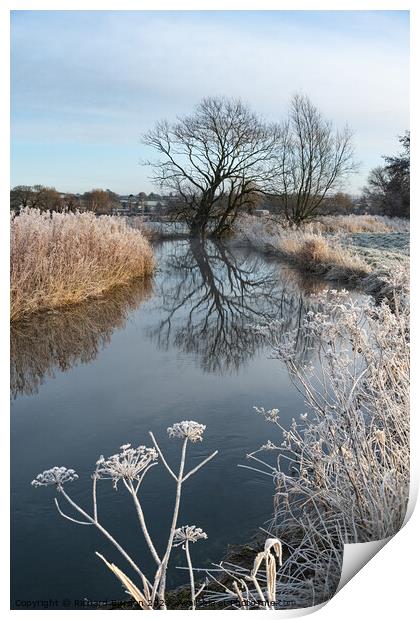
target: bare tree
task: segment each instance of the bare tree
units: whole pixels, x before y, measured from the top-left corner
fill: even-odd
[[[328,194],[324,199],[319,211],[323,215],[348,215],[354,211],[354,202],[350,194],[342,192],[337,192],[333,194]]]
[[[60,193],[53,187],[49,187],[40,185],[36,185],[34,188],[36,195],[37,202],[35,206],[39,208],[43,211],[61,211],[63,206]]]
[[[278,154],[278,173],[279,177],[277,190],[286,219],[291,224],[300,225],[316,216],[327,194],[336,189],[345,176],[356,170],[351,141],[352,135],[348,127],[340,131],[334,131],[331,124],[305,95],[295,94],[291,101],[289,117],[283,125],[281,135]]]
[[[365,210],[371,214],[384,214],[384,206],[387,189],[388,181],[385,169],[381,165],[370,170],[367,180],[367,184],[363,189],[362,198],[362,202],[365,207]]]
[[[192,115],[179,118],[174,124],[163,120],[144,136],[145,143],[157,150],[160,155],[159,161],[146,162],[154,168],[154,180],[161,188],[175,192],[180,197],[178,213],[188,222],[192,236],[204,237],[207,233],[218,237],[229,231],[240,209],[246,208],[249,202],[254,203],[256,193],[262,191],[273,174],[275,163],[275,153],[279,131],[277,126],[265,123],[239,100],[212,97],[203,99],[198,105]]]

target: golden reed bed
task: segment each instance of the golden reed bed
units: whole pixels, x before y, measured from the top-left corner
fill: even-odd
[[[11,219],[11,320],[15,321],[37,311],[62,307],[81,302],[89,298],[98,297],[115,286],[128,283],[131,279],[152,275],[155,265],[153,251],[149,243],[140,231],[130,228],[124,220],[108,216],[97,217],[92,213],[57,213],[41,212],[36,209],[25,209],[18,215],[13,215]]]

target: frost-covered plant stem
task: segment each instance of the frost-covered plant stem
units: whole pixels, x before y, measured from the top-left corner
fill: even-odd
[[[144,537],[152,555],[155,561],[159,566],[161,562],[160,558],[156,550],[147,528],[145,521],[144,515],[136,490],[133,485],[132,481],[125,484],[133,499],[139,521]]]
[[[86,518],[89,523],[93,525],[112,543],[140,577],[145,580],[150,584],[145,576],[138,566],[131,557],[125,550],[105,528],[94,518],[85,511],[66,493],[62,487],[59,490],[70,505],[83,516]],[[61,515],[72,520],[70,517],[61,512],[57,500],[56,503],[57,507]]]
[[[96,523],[98,519],[97,498],[97,477],[94,473],[93,478],[92,490],[93,510],[93,517]]]
[[[206,426],[190,420],[177,423],[167,429],[170,437],[182,439],[181,457],[178,473],[174,473],[165,458],[152,433],[150,434],[156,448],[148,448],[142,444],[135,449],[129,444],[122,445],[119,453],[106,458],[102,456],[98,459],[92,478],[93,482],[92,491],[93,517],[89,514],[74,501],[63,489],[64,484],[77,480],[78,476],[74,470],[61,466],[56,466],[41,473],[31,482],[33,487],[55,486],[57,490],[76,511],[83,516],[84,520],[78,520],[64,513],[55,498],[56,509],[65,518],[80,525],[94,525],[118,550],[143,581],[141,590],[119,568],[105,559],[101,554],[97,554],[122,583],[126,590],[143,609],[154,610],[158,602],[158,609],[166,609],[165,595],[166,573],[175,536],[177,546],[187,540],[196,541],[207,536],[201,529],[194,526],[177,527],[181,498],[182,484],[215,456],[217,450],[184,475],[188,440],[192,443],[201,442]],[[97,479],[111,480],[115,490],[118,490],[118,484],[122,482],[133,499],[134,504],[141,529],[152,556],[158,566],[153,582],[149,581],[136,563],[125,550],[105,528],[98,522]],[[138,495],[141,484],[148,470],[156,464],[159,455],[170,475],[176,480],[176,491],[171,525],[164,555],[160,558],[146,525],[143,509]],[[191,604],[195,605],[195,600],[202,589],[196,594],[193,587]],[[192,571],[191,560],[188,555],[189,565]]]
[[[187,563],[187,567],[190,579],[191,599],[192,609],[195,610],[196,606],[196,600],[207,584],[207,579],[196,592],[195,587],[193,569],[189,547],[190,542],[195,543],[202,539],[207,539],[207,534],[202,529],[195,526],[185,525],[175,530],[173,546],[176,547],[182,545],[182,549],[185,551]]]
[[[278,572],[276,561],[280,570],[283,563],[282,558],[283,554],[281,541],[277,538],[266,538],[263,550],[255,556],[253,567],[251,571],[227,562],[218,565],[222,573],[233,580],[232,583],[233,591],[225,583],[221,583],[212,573],[208,572],[209,578],[223,588],[225,594],[216,593],[211,597],[215,601],[220,602],[230,598],[237,599],[241,610],[247,610],[254,609],[275,610],[277,602],[276,591]],[[263,562],[265,566],[265,572],[260,571],[260,567]],[[250,585],[248,588],[247,581]]]
[[[189,548],[189,541],[187,540],[184,547],[185,551],[188,568],[190,579],[191,596],[192,606],[192,610],[195,610],[196,606],[195,603],[196,602],[195,585],[193,571],[192,563]]]
[[[154,593],[159,583],[159,602],[166,610],[165,598],[166,576],[166,572],[172,548],[179,512],[183,479],[188,438],[186,436],[183,441],[180,465],[177,480],[175,500],[174,508],[170,532],[167,545],[166,550],[159,568],[156,575],[154,587]]]

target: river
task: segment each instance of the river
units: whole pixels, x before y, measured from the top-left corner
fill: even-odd
[[[320,280],[303,278],[295,269],[249,250],[208,241],[205,245],[178,239],[155,245],[158,269],[153,282],[139,283],[70,309],[42,314],[12,325],[11,342],[12,415],[11,420],[12,514],[12,608],[52,606],[60,609],[82,606],[84,600],[120,599],[125,596],[117,580],[93,553],[97,550],[129,573],[124,561],[93,527],[81,527],[60,517],[53,504],[54,488],[35,489],[29,484],[37,473],[56,465],[74,468],[81,478],[65,487],[89,511],[91,504],[91,474],[99,455],[113,455],[123,443],[151,445],[148,430],[152,430],[174,467],[179,458],[180,442],[168,438],[166,428],[179,420],[195,420],[207,426],[202,443],[189,446],[190,468],[217,448],[219,455],[185,483],[179,524],[194,524],[206,530],[209,539],[192,546],[193,564],[202,567],[221,560],[229,545],[244,545],[271,516],[273,487],[270,479],[237,465],[247,463],[246,454],[279,435],[252,407],[279,408],[285,427],[306,408],[280,361],[270,358],[269,346],[252,325],[282,319],[283,330],[298,326],[303,314],[313,302],[311,295],[327,286]],[[116,492],[109,481],[102,481],[98,493],[100,519],[141,564],[147,574],[154,564],[144,545],[133,506],[123,486]],[[142,500],[150,530],[159,550],[164,546],[174,495],[174,482],[161,464],[149,472],[142,486]],[[175,549],[167,584],[170,588],[186,581],[186,573],[174,567],[185,564],[181,549]],[[301,356],[311,356],[309,343],[301,343]]]

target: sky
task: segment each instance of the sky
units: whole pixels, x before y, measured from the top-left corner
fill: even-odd
[[[142,134],[163,118],[170,120],[189,113],[204,96],[221,95],[239,97],[271,122],[285,119],[290,99],[295,92],[306,93],[337,129],[348,123],[354,132],[354,145],[359,168],[343,189],[355,194],[361,189],[371,168],[381,164],[381,155],[399,152],[398,138],[409,126],[409,12],[402,11],[13,11],[11,17],[11,186],[41,184],[56,187],[59,191],[82,192],[99,187],[121,193],[149,192],[154,189],[149,168],[141,163],[154,155],[142,142]]]

